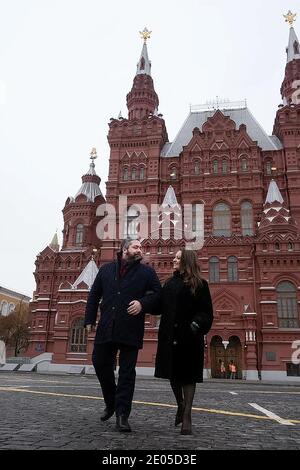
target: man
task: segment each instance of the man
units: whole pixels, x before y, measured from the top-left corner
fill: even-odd
[[[142,250],[141,243],[136,239],[126,239],[122,242],[121,249],[117,261],[103,265],[98,272],[88,298],[85,317],[85,327],[89,333],[95,324],[100,299],[102,299],[100,306],[101,315],[96,334],[92,359],[97,376],[101,386],[106,407],[101,417],[101,421],[107,421],[116,411],[116,429],[121,432],[130,432],[131,430],[128,420],[131,409],[134,391],[138,350],[142,348],[143,342],[145,313],[150,313],[155,307],[160,296],[161,286],[155,271],[149,266],[141,264],[142,256]],[[119,352],[119,373],[117,386],[115,382],[114,369],[118,350]]]

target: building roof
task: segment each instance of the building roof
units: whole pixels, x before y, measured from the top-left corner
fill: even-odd
[[[0,293],[7,296],[12,297],[16,299],[21,300],[27,303],[30,301],[31,297],[16,291],[8,287],[3,286],[3,285],[4,284],[0,285]]]
[[[52,239],[52,240],[48,246],[55,251],[59,251],[59,245],[57,233],[55,233]]]
[[[276,201],[282,204],[284,201],[277,184],[275,180],[273,179],[272,179],[269,185],[267,196],[265,202],[265,204],[269,203],[271,204]]]
[[[168,206],[173,207],[178,206],[178,203],[174,189],[171,185],[168,188],[163,201],[162,204],[163,207]]]
[[[276,136],[268,136],[264,130],[254,117],[248,108],[246,106],[235,109],[219,109],[225,116],[229,116],[236,124],[237,130],[241,124],[246,125],[246,131],[252,140],[257,142],[260,147],[264,150],[278,150],[282,148],[282,144]],[[191,111],[188,116],[173,142],[165,144],[160,156],[167,157],[179,156],[184,146],[185,146],[189,143],[193,136],[193,130],[196,126],[202,131],[203,124],[207,121],[208,118],[214,115],[218,108],[201,111]]]
[[[286,49],[287,55],[287,63],[295,59],[300,59],[300,50],[299,41],[293,27],[290,28],[288,48]],[[295,52],[298,50],[298,53]]]
[[[82,185],[77,193],[76,192],[75,198],[76,200],[76,197],[82,194],[86,196],[88,200],[94,202],[95,198],[100,195],[102,196],[102,193],[99,186],[100,180],[99,176],[96,174],[95,169],[95,165],[93,161],[90,165],[89,171],[82,177],[83,182]]]
[[[89,288],[90,289],[92,285],[93,284],[98,272],[98,268],[94,260],[93,259],[89,261],[89,262],[76,280],[72,286],[73,289],[77,289],[78,285],[82,282],[84,282]]]
[[[142,74],[146,74],[150,76],[151,76],[151,62],[148,57],[147,44],[144,42],[142,49],[140,58],[138,63],[137,64],[137,68],[136,75]]]

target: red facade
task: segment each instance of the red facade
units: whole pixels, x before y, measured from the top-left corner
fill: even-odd
[[[244,103],[228,103],[224,109],[192,109],[174,142],[169,142],[165,122],[157,110],[159,102],[151,76],[146,43],[144,45],[131,91],[127,95],[128,118],[110,119],[108,139],[110,150],[109,172],[105,199],[96,189],[100,182],[92,163],[89,172],[83,176],[83,184],[75,198],[68,198],[63,210],[64,222],[62,250],[53,241],[37,258],[35,275],[37,286],[31,306],[32,318],[30,347],[27,355],[35,356],[44,352],[53,352],[52,362],[63,364],[91,364],[93,335],[86,339],[81,325],[90,284],[85,279],[74,288],[75,282],[93,257],[98,266],[113,259],[119,244],[119,196],[127,196],[128,207],[141,202],[150,210],[151,204],[161,204],[169,187],[173,188],[179,205],[204,203],[204,246],[198,253],[204,277],[210,281],[215,317],[212,329],[206,339],[205,367],[209,376],[219,377],[221,360],[227,367],[231,359],[236,363],[238,377],[247,379],[270,378],[284,379],[290,376],[300,376],[299,367],[292,358],[294,342],[300,339],[300,109],[298,102],[296,81],[300,78],[300,58],[294,41],[289,52],[285,75],[281,90],[283,101],[276,114],[272,137],[268,136],[253,117]],[[172,258],[183,242],[171,235],[167,240],[148,237],[144,240],[145,260],[153,266],[162,280],[172,274]],[[115,239],[102,241],[96,236],[96,228],[103,215],[96,215],[97,207],[105,201],[117,209],[117,230]],[[139,358],[139,367],[153,367],[156,352],[157,318],[147,314],[144,346]],[[292,27],[290,34],[298,40]]]

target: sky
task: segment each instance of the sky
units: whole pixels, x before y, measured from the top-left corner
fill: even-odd
[[[74,196],[81,185],[81,177],[89,168],[89,154],[93,146],[97,148],[96,170],[101,178],[100,188],[105,196],[108,173],[109,147],[107,143],[108,123],[111,117],[118,117],[120,111],[127,118],[126,94],[130,91],[143,44],[139,34],[145,26],[152,32],[148,48],[155,88],[160,100],[159,112],[164,116],[170,141],[172,141],[189,113],[189,106],[206,103],[217,98],[237,101],[246,99],[249,109],[268,134],[271,134],[276,111],[281,101],[280,88],[284,75],[289,28],[283,17],[289,9],[299,17],[294,27],[300,38],[300,5],[298,0],[150,0],[115,0],[111,2],[95,0],[0,0],[0,151],[1,167],[0,201],[1,215],[0,244],[0,284],[30,296],[35,288],[33,273],[36,255],[48,245],[57,229],[60,244],[62,240],[63,217],[61,212],[68,196]]]

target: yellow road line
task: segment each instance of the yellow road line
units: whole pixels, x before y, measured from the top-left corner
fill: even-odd
[[[10,391],[43,395],[62,397],[67,397],[87,399],[96,400],[103,400],[103,398],[101,397],[73,394],[60,393],[39,391],[33,390],[22,389],[10,387],[0,387],[0,391]],[[193,411],[205,412],[210,413],[221,414],[231,416],[237,416],[258,419],[275,421],[271,418],[266,416],[256,415],[254,414],[237,412],[221,410],[213,409],[209,409],[197,407],[193,407]],[[177,408],[176,405],[154,402],[147,402],[135,400],[134,399],[133,403],[142,405],[162,407],[169,408]],[[300,420],[296,420],[288,419],[291,423],[300,424]]]

